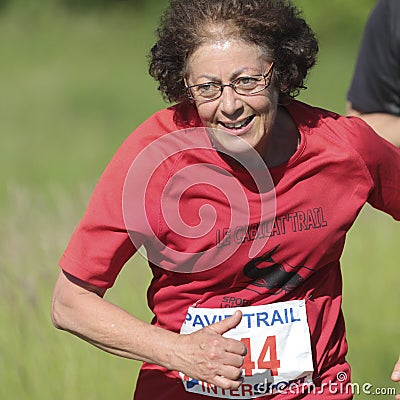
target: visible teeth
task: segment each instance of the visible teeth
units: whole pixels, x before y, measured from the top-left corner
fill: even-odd
[[[243,123],[230,124],[226,124],[227,127],[230,128],[240,128],[245,125],[246,121],[241,122]]]
[[[250,117],[240,122],[232,124],[227,123],[223,123],[224,126],[230,129],[237,129],[241,128],[245,126],[249,123],[252,118],[253,117]]]

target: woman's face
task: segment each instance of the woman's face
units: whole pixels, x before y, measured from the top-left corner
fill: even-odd
[[[250,95],[241,95],[236,93],[232,87],[225,86],[221,96],[217,99],[210,101],[195,100],[200,118],[205,126],[222,130],[228,134],[223,136],[232,138],[230,145],[241,142],[234,138],[240,138],[263,155],[268,136],[273,126],[277,112],[278,98],[278,91],[272,81],[270,86],[258,93]],[[271,66],[272,62],[267,60],[258,46],[250,43],[235,39],[228,39],[217,42],[211,42],[200,46],[188,59],[187,83],[189,86],[213,82],[228,84],[240,77],[259,75],[265,74]]]

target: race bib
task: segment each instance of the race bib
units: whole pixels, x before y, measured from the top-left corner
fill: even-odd
[[[312,383],[313,365],[309,329],[305,304],[305,300],[294,300],[291,301],[258,306],[231,308],[203,308],[189,307],[186,318],[181,328],[181,334],[189,334],[231,316],[236,310],[240,310],[243,316],[239,325],[222,336],[242,341],[246,345],[248,352],[244,358],[243,373],[244,381],[238,390],[225,390],[208,383],[196,380],[180,373],[186,391],[203,395],[224,398],[251,399],[284,391],[292,387]]]

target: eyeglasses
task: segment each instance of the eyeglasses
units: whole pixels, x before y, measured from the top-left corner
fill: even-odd
[[[258,93],[264,90],[270,85],[274,63],[272,63],[266,73],[264,74],[248,76],[243,76],[239,77],[228,84],[223,84],[215,82],[208,82],[201,84],[188,86],[185,78],[184,80],[189,99],[206,102],[218,99],[222,95],[224,87],[231,87],[238,95],[250,96]]]

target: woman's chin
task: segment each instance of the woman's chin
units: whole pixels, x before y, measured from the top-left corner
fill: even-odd
[[[246,153],[250,151],[254,151],[254,147],[249,143],[245,135],[237,135],[233,134],[229,131],[219,128],[207,128],[209,135],[215,149],[219,151],[227,153],[227,154]]]

